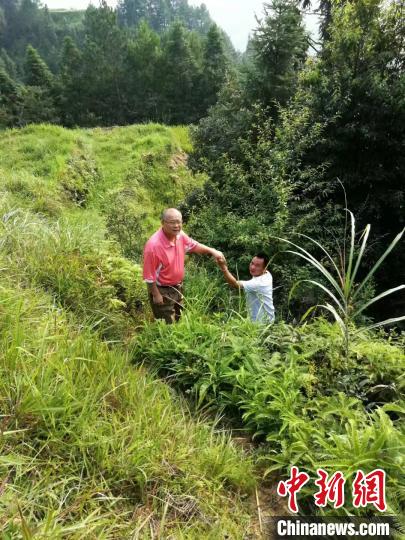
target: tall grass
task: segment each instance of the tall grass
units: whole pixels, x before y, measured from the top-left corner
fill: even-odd
[[[249,517],[239,499],[238,491],[249,493],[255,483],[252,465],[230,442],[228,437],[198,421],[192,421],[184,408],[165,384],[157,382],[140,367],[136,369],[130,367],[124,354],[110,350],[88,331],[76,331],[61,311],[49,306],[49,298],[35,291],[16,289],[3,282],[0,288],[0,353],[1,453],[0,466],[2,485],[0,531],[3,538],[130,538],[138,531],[140,537],[173,535],[180,538],[222,537],[226,533],[240,538],[247,532]]]
[[[252,461],[234,446],[227,433],[197,417],[192,419],[185,403],[143,366],[131,367],[123,346],[146,316],[146,293],[138,265],[123,257],[120,245],[107,237],[105,214],[112,211],[106,203],[110,190],[125,190],[131,184],[134,206],[153,215],[146,225],[152,231],[161,208],[194,181],[181,163],[170,164],[171,155],[180,151],[187,132],[155,125],[103,130],[66,130],[49,126],[34,126],[2,133],[0,213],[0,534],[2,538],[102,539],[133,538],[244,538],[251,531],[251,510],[246,500],[256,484]]]

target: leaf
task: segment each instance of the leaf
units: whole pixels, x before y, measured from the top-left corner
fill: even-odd
[[[369,224],[368,224],[364,230],[362,236],[362,242],[359,253],[353,273],[351,277],[351,286],[355,285],[354,284],[355,278],[361,261],[364,254],[367,242],[371,228]]]
[[[391,289],[387,290],[372,299],[365,304],[354,313],[353,312],[353,317],[355,317],[362,312],[368,307],[379,300],[391,294],[400,290],[405,289],[405,285],[404,284]]]
[[[328,310],[334,317],[336,321],[339,325],[343,333],[344,336],[346,332],[346,326],[344,322],[337,312],[335,308],[329,304],[324,304],[326,305],[320,305],[320,307],[322,307]]]
[[[405,231],[405,227],[394,239],[391,243],[387,249],[380,258],[367,275],[353,295],[353,300],[358,296],[359,292],[363,289],[365,285],[378,269],[382,263],[392,250],[395,246],[401,239]]]
[[[384,326],[395,323],[400,321],[405,320],[405,315],[403,316],[402,316],[385,320],[367,327],[356,330],[356,334],[360,332],[365,330],[366,331],[376,328]]]
[[[354,255],[355,235],[355,219],[353,214],[350,210],[346,209],[350,216],[351,222],[351,226],[350,247],[348,265],[347,270],[343,284],[344,289],[346,298],[349,296],[352,283],[352,279],[351,275],[352,271]]]

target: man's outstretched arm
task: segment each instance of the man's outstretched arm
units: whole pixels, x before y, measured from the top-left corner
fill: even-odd
[[[242,284],[230,273],[226,264],[226,262],[219,262],[218,264],[222,271],[224,276],[225,281],[232,287],[235,288],[239,289],[243,288]]]
[[[225,262],[225,258],[222,252],[220,251],[200,243],[198,243],[196,247],[193,249],[193,253],[195,253],[205,255],[209,255],[213,256],[218,264],[221,262]]]

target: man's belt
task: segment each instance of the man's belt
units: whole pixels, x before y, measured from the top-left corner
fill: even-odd
[[[179,284],[171,285],[156,285],[160,288],[181,288],[183,285],[183,283],[177,283]]]

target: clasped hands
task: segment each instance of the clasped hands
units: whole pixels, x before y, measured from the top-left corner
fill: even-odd
[[[225,257],[222,252],[217,250],[213,250],[212,256],[214,257],[217,264],[221,269],[226,266],[226,261]]]

